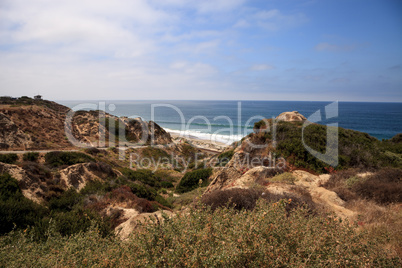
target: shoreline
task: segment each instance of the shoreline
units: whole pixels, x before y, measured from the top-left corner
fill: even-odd
[[[193,145],[193,146],[197,147],[201,149],[211,150],[218,151],[222,151],[230,145],[222,142],[210,140],[208,139],[202,139],[198,137],[190,135],[181,135],[180,133],[169,131],[165,129],[165,131],[169,133],[171,136],[174,143],[179,144],[186,141]]]

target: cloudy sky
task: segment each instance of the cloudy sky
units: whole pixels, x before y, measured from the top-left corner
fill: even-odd
[[[402,101],[402,1],[396,0],[155,0],[0,0],[0,95],[16,96],[42,94],[46,99],[57,100],[124,99],[207,99],[252,100]]]

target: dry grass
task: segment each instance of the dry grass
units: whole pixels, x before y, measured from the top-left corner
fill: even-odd
[[[302,206],[307,208],[311,212],[315,212],[316,207],[309,194],[304,193],[304,195],[292,194],[274,194],[264,190],[265,189],[257,187],[247,189],[237,188],[233,188],[226,190],[220,190],[204,195],[201,199],[202,203],[210,207],[214,212],[217,208],[226,207],[233,208],[236,210],[253,210],[255,207],[259,199],[263,199],[267,202],[277,202],[283,199],[289,200],[290,202],[286,204],[286,210],[288,213],[294,209]]]
[[[355,227],[331,217],[312,216],[304,209],[298,208],[292,213],[287,213],[286,206],[291,200],[281,200],[274,203],[258,202],[254,210],[244,210],[240,211],[229,208],[218,208],[214,212],[204,207],[192,209],[186,213],[180,213],[169,219],[166,215],[163,221],[157,220],[143,224],[140,229],[124,242],[114,237],[101,237],[96,229],[91,228],[87,231],[67,237],[61,237],[49,230],[49,238],[41,243],[32,242],[29,235],[22,232],[13,232],[0,238],[0,266],[19,267],[82,267],[86,266],[97,267],[400,267],[402,261],[396,258],[392,259],[388,257],[389,253],[385,252],[379,245],[376,239],[368,241],[366,232],[357,231]]]
[[[363,172],[360,170],[352,169],[334,173],[331,178],[322,186],[337,193],[339,197],[346,201],[350,201],[358,199],[365,199],[374,201],[379,204],[402,203],[402,170],[393,168],[385,168],[365,177],[358,176]]]
[[[348,202],[347,207],[348,208],[359,213],[358,217],[355,219],[362,230],[368,231],[368,239],[378,239],[382,247],[390,252],[390,257],[394,257],[397,256],[402,257],[402,204],[395,204],[384,206],[379,205],[372,201],[362,200],[361,199]]]

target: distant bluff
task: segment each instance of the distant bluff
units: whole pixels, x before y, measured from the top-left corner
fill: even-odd
[[[294,111],[290,112],[284,112],[282,113],[278,116],[276,118],[277,121],[294,122],[303,122],[307,120],[305,116],[304,116],[297,111]]]
[[[67,115],[72,109],[51,101],[40,99],[34,99],[24,96],[19,98],[5,97],[0,97],[0,150],[24,150],[47,149],[66,149],[75,147],[70,142],[65,133],[65,123]],[[146,122],[139,119],[120,118],[100,111],[78,111],[74,114],[69,130],[77,141],[84,143],[89,147],[93,146],[96,147],[100,144],[104,146],[115,146],[120,143],[126,144],[135,143],[143,140],[147,144],[151,143],[151,137],[153,144],[167,144],[172,142],[170,135],[154,122]],[[105,137],[105,144],[99,143],[100,133],[104,133]]]

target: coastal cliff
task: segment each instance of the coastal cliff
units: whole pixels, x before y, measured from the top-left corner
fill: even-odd
[[[68,113],[72,111],[68,107],[49,101],[40,99],[34,100],[27,97],[23,97],[16,99],[1,97],[0,102],[0,150],[25,150],[48,149],[70,149],[74,147],[70,142],[66,134],[66,129],[71,132],[76,141],[87,147],[99,147],[100,139],[103,138],[102,147],[128,143],[138,143],[144,137],[143,144],[168,144],[172,142],[170,135],[154,122],[147,122],[137,119],[120,118],[100,111],[78,111],[74,113],[70,125],[66,124],[66,120]]]

